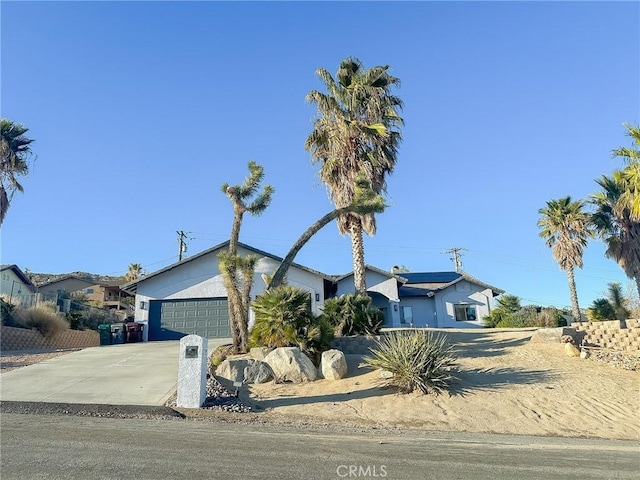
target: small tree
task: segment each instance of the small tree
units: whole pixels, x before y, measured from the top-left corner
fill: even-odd
[[[272,186],[266,184],[259,193],[260,185],[264,177],[264,168],[251,160],[248,164],[249,173],[242,185],[231,186],[225,182],[222,186],[222,190],[232,202],[234,215],[228,251],[219,253],[219,269],[223,277],[228,296],[230,322],[234,349],[235,353],[245,353],[248,348],[248,329],[250,293],[253,282],[253,275],[257,258],[251,255],[244,257],[237,254],[237,249],[242,220],[245,213],[257,216],[263,213],[270,203],[274,190]]]

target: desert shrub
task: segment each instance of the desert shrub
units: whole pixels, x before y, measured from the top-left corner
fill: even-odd
[[[11,326],[15,326],[12,316],[12,313],[15,307],[14,305],[8,302],[1,298],[0,299],[0,309],[2,325]]]
[[[12,317],[16,323],[24,328],[36,329],[43,337],[50,338],[63,331],[69,328],[68,322],[60,315],[51,311],[51,307],[45,304],[41,304],[36,307],[27,309],[17,308],[13,311]]]
[[[384,320],[384,315],[381,310],[375,307],[371,306],[371,298],[365,295],[359,294],[346,294],[335,298],[327,299],[324,304],[322,316],[333,328],[335,336],[362,335],[377,335]]]
[[[502,322],[506,320],[513,315],[513,313],[499,307],[491,311],[489,315],[488,315],[483,318],[483,323],[484,327],[489,328],[495,328]]]
[[[371,351],[371,355],[363,358],[364,365],[370,368],[381,368],[393,374],[387,384],[397,387],[400,392],[408,393],[417,389],[424,393],[434,393],[438,394],[449,389],[450,383],[454,378],[453,371],[455,364],[451,347],[443,335],[434,335],[431,331],[418,330],[410,332],[402,331],[390,332],[381,339]]]
[[[551,327],[549,328],[557,327],[566,326],[567,324],[566,320],[559,309],[552,307],[546,307],[541,309],[536,318],[535,326],[540,327]]]
[[[283,285],[266,291],[257,297],[253,304],[255,316],[255,323],[250,333],[249,346],[254,347],[262,346],[271,347],[297,346],[317,364],[321,352],[328,349],[333,336],[331,325],[321,317],[315,317],[311,311],[310,292],[291,286]]]
[[[78,312],[68,312],[64,315],[66,319],[69,324],[69,328],[75,330],[84,330],[84,326],[82,320],[82,315]]]
[[[215,372],[216,368],[229,356],[233,354],[234,350],[233,345],[222,345],[215,348],[212,353],[210,357],[210,371]]]

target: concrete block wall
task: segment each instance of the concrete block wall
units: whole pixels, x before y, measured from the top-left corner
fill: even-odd
[[[375,347],[377,341],[379,341],[381,337],[379,334],[374,336],[356,336],[336,337],[332,342],[331,347],[335,349],[340,350],[345,354],[356,354],[361,355],[370,354],[370,348]]]
[[[83,348],[93,346],[99,346],[100,342],[98,332],[89,330],[85,331],[70,330],[66,330],[49,339],[45,339],[38,331],[13,327],[3,326],[0,329],[0,350],[5,351],[46,349],[64,349]]]
[[[586,334],[584,339],[585,343],[590,344],[609,349],[624,351],[631,351],[636,352],[640,351],[640,320],[636,319],[631,319],[626,321],[626,327],[622,327],[620,321],[588,322],[581,325],[575,323],[572,325],[578,331],[584,331]]]

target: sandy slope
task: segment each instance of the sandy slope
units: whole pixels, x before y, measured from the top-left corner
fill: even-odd
[[[394,390],[381,387],[379,372],[357,368],[360,358],[349,355],[350,373],[347,378],[337,381],[322,380],[305,384],[279,384],[271,383],[251,386],[251,398],[256,406],[265,409],[265,413],[294,418],[309,417],[314,420],[335,423],[362,423],[384,427],[416,428],[429,430],[565,436],[576,436],[622,439],[640,439],[640,374],[587,360],[567,357],[560,343],[530,343],[531,331],[512,331],[446,330],[447,335],[456,348],[460,370],[459,378],[450,395],[397,394]]]

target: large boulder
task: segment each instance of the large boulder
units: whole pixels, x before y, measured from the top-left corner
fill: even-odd
[[[335,349],[323,351],[321,361],[321,371],[324,378],[331,380],[336,380],[344,378],[347,374],[348,370],[346,359],[343,352]]]
[[[562,336],[568,335],[575,338],[577,333],[575,328],[567,327],[556,327],[554,328],[540,328],[535,331],[531,337],[530,341],[535,343],[540,342],[549,342],[560,343]]]
[[[297,347],[281,347],[275,349],[263,359],[270,366],[274,373],[277,380],[285,382],[302,383],[316,380],[318,377],[318,371],[309,358]]]
[[[273,351],[273,348],[269,347],[252,347],[249,352],[249,356],[257,360],[263,361],[266,356],[272,351]]]
[[[216,376],[224,378],[233,382],[242,382],[246,384],[263,383],[267,382],[274,378],[274,373],[269,365],[262,361],[246,357],[244,358],[229,358],[223,361],[216,369]]]

